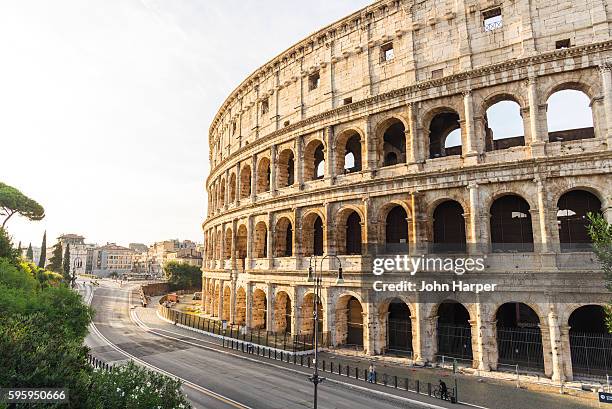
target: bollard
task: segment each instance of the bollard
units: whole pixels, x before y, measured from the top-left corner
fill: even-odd
[[[419,393],[420,393],[420,381],[418,380],[416,380],[415,383],[416,392]]]
[[[268,349],[268,359],[272,358],[271,357],[271,351],[269,347]]]
[[[341,375],[342,373],[342,366],[340,363],[338,366],[338,374]]]
[[[346,376],[349,377],[350,375],[349,376],[350,372],[350,368],[349,365],[347,365],[346,370]]]
[[[427,392],[428,396],[431,396],[432,394],[432,387],[431,383],[428,382],[427,385]]]
[[[310,358],[311,357],[307,356],[307,367],[310,368]]]
[[[357,366],[355,369],[355,379],[357,379],[358,381],[359,377],[359,370]]]
[[[383,385],[386,386],[387,386],[388,380],[387,374],[385,372],[383,375]]]
[[[364,381],[367,381],[367,377],[368,373],[367,369],[364,369]]]
[[[326,362],[327,361],[323,360],[322,365],[322,369],[325,373],[326,369]]]
[[[334,366],[333,362],[330,362],[330,372],[333,373],[334,371]]]
[[[397,390],[398,384],[397,375],[394,375],[394,386]]]
[[[303,355],[300,355],[300,366],[303,366]]]
[[[296,362],[297,358],[294,352],[293,359],[293,364],[296,365]]]
[[[405,378],[405,390],[408,391],[409,389],[409,379],[407,378]]]

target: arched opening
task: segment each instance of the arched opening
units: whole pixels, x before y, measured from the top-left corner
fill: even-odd
[[[398,120],[391,120],[393,121],[388,125],[383,135],[383,162],[382,166],[392,166],[397,164],[406,162],[406,137],[404,124]]]
[[[325,175],[325,159],[323,143],[319,140],[312,140],[306,147],[304,153],[304,176],[305,180],[313,180],[322,179]]]
[[[447,111],[436,114],[430,123],[429,130],[429,140],[430,158],[434,158],[462,154],[461,140],[460,117],[455,111]]]
[[[437,331],[438,350],[437,354],[460,359],[472,359],[472,349],[470,317],[468,310],[460,303],[453,300],[446,300],[440,304],[438,308]]]
[[[395,298],[390,301],[388,308],[387,323],[387,348],[390,353],[403,354],[409,353],[413,350],[412,345],[412,322],[410,309],[408,307],[405,302],[398,298]]]
[[[361,228],[361,218],[357,212],[354,211],[350,213],[347,219],[346,226],[346,238],[345,242],[346,254],[351,255],[360,255],[362,251]]]
[[[278,333],[291,333],[291,318],[292,314],[291,307],[291,300],[286,292],[281,291],[277,293],[275,298],[274,309],[274,331]]]
[[[257,169],[257,193],[260,194],[266,192],[270,190],[270,182],[271,174],[270,163],[269,159],[264,157],[259,162]]]
[[[287,217],[283,217],[278,220],[276,226],[275,233],[276,235],[274,243],[275,243],[275,257],[289,257],[293,255],[293,230],[291,222]]]
[[[219,194],[219,206],[220,208],[224,206],[225,205],[226,193],[226,181],[224,177],[220,182],[218,194]]]
[[[324,251],[323,240],[323,221],[319,215],[315,213],[312,213],[304,218],[302,231],[303,237],[304,256],[308,257],[313,255],[318,256],[322,256]]]
[[[293,151],[290,149],[285,149],[279,154],[278,163],[277,176],[278,180],[277,183],[278,187],[285,187],[292,186],[295,182],[295,161]]]
[[[385,225],[385,253],[390,254],[404,254],[408,253],[408,231],[407,212],[401,205],[396,205],[386,214]]]
[[[360,171],[362,169],[361,146],[361,139],[359,134],[355,132],[349,132],[339,137],[337,149],[338,153],[337,162],[337,174],[343,174]]]
[[[255,229],[254,244],[255,258],[263,258],[267,257],[267,227],[265,222],[261,221],[256,224]]]
[[[586,251],[591,250],[591,240],[587,228],[589,223],[587,217],[588,213],[597,213],[601,214],[601,201],[592,193],[582,190],[572,190],[562,195],[558,201],[557,206],[557,220],[559,231],[560,246],[562,251]]]
[[[229,196],[229,203],[234,203],[236,200],[236,177],[235,173],[232,173],[230,177]]]
[[[210,314],[214,317],[218,317],[219,315],[219,302],[220,292],[221,290],[219,284],[216,284],[214,288],[214,292],[213,301],[212,305],[213,309]]]
[[[363,347],[364,343],[363,336],[364,336],[363,325],[363,309],[360,302],[356,297],[350,295],[346,295],[339,298],[336,310],[336,340],[338,345],[343,345],[355,347]]]
[[[253,293],[252,310],[252,320],[251,327],[254,329],[266,329],[267,306],[267,302],[266,295],[263,290],[259,289],[255,289]]]
[[[304,296],[302,304],[301,311],[300,323],[301,323],[300,333],[305,334],[314,334],[314,297],[315,299],[314,293],[309,293]],[[321,335],[323,331],[323,309],[321,299],[317,300],[318,316],[318,331]]]
[[[544,370],[544,365],[542,341],[542,337],[539,318],[536,312],[526,304],[514,302],[510,302],[500,306],[496,314],[497,330],[498,362],[502,364],[516,365],[517,363],[520,367],[536,370]]]
[[[250,197],[251,193],[251,170],[250,166],[246,165],[242,169],[240,173],[240,199],[244,199]]]
[[[484,120],[485,132],[485,147],[487,151],[497,150],[510,148],[516,146],[521,146],[525,144],[523,120],[519,104],[512,100],[502,100],[490,106],[486,111]]]
[[[234,323],[238,325],[246,325],[246,292],[243,287],[239,287],[236,291],[235,315],[234,319]]]
[[[612,373],[612,335],[608,331],[605,324],[606,317],[605,310],[600,305],[586,305],[576,309],[570,316],[568,323],[570,327],[569,331],[572,367],[574,375],[591,376],[604,376]]]
[[[232,245],[232,232],[231,228],[227,228],[225,233],[224,242],[224,259],[231,259]]]
[[[530,208],[529,204],[521,197],[516,195],[505,195],[494,201],[490,209],[490,225],[492,249],[497,252],[533,252],[533,238]]]
[[[229,286],[225,286],[223,292],[223,298],[222,315],[221,319],[229,321],[230,317],[231,299],[231,290]]]
[[[236,256],[238,260],[241,260],[244,269],[244,261],[247,256],[247,229],[245,225],[241,225],[238,229],[237,242],[237,252]]]
[[[592,112],[590,98],[582,91],[571,89],[563,89],[552,94],[547,101],[547,121],[549,142],[567,141],[592,138],[595,137]]]
[[[433,216],[433,238],[434,244],[433,248],[434,252],[448,253],[456,252],[463,253],[466,249],[466,242],[465,223],[462,206],[456,201],[452,200],[448,200],[438,205],[434,211]]]

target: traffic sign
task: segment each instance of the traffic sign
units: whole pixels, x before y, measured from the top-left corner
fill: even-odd
[[[612,393],[606,392],[598,392],[599,400],[599,402],[608,403],[612,404]]]

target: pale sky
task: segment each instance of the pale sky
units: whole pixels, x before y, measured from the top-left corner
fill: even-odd
[[[202,241],[201,224],[206,213],[205,181],[208,171],[208,126],[227,95],[251,72],[299,40],[328,24],[369,4],[369,0],[258,1],[254,0],[2,0],[0,8],[0,180],[19,189],[43,205],[48,216],[41,222],[29,222],[14,216],[7,226],[16,243],[40,245],[43,231],[47,229],[49,246],[60,233],[76,233],[85,236],[88,242],[147,243],[172,238]],[[559,109],[576,114],[572,104]],[[503,126],[499,131],[514,133],[513,127]]]
[[[3,0],[0,6],[0,180],[19,189],[42,204],[46,210],[46,218],[39,222],[29,222],[14,216],[7,225],[14,241],[39,246],[45,228],[51,245],[60,233],[77,233],[85,236],[88,242],[148,243],[169,238],[202,241],[201,224],[206,213],[205,179],[209,169],[207,135],[210,122],[225,98],[250,73],[288,47],[318,29],[368,4],[367,0],[310,0],[306,3],[294,1],[214,0]]]

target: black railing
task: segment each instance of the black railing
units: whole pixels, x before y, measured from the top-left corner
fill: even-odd
[[[93,367],[95,369],[103,370],[105,371],[109,371],[113,369],[113,366],[102,360],[88,353],[87,358],[87,363]]]

